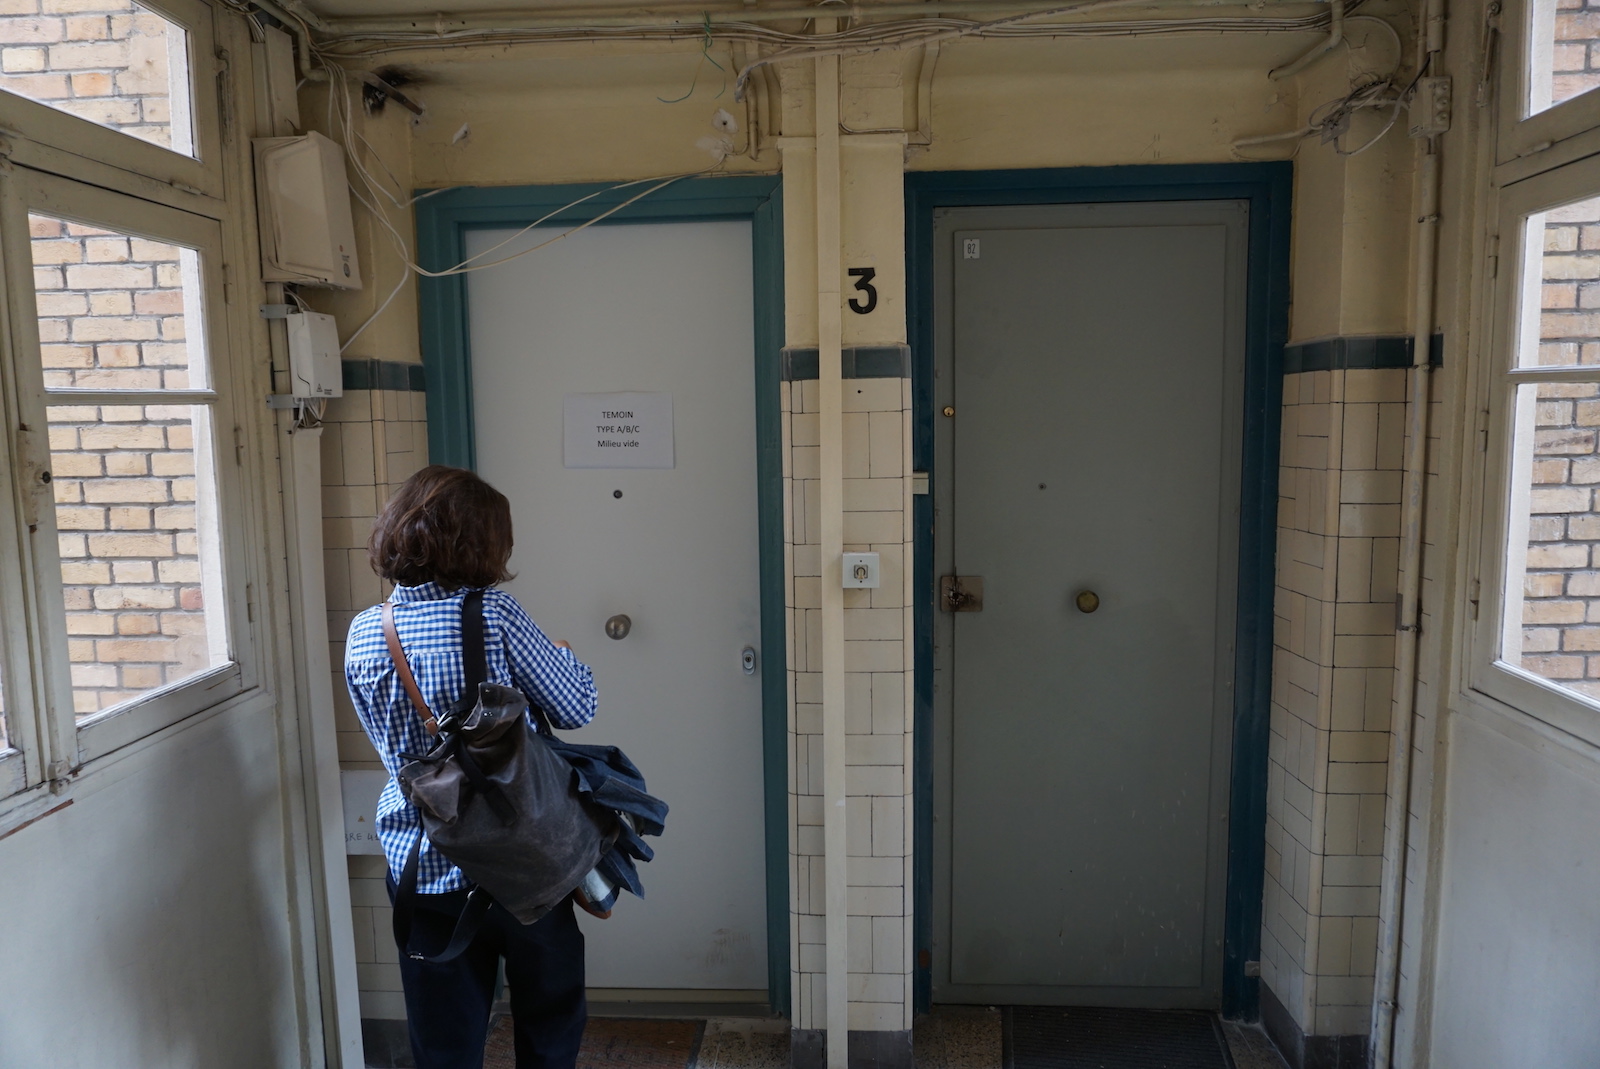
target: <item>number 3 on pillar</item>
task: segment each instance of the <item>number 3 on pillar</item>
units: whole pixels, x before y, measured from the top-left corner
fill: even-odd
[[[877,289],[871,284],[875,276],[875,267],[861,267],[848,269],[848,275],[857,279],[854,289],[864,294],[864,299],[853,297],[848,302],[850,309],[857,314],[868,314],[875,309],[878,299]]]

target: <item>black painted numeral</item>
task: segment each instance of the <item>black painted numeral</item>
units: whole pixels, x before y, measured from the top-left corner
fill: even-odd
[[[877,289],[871,284],[875,276],[875,268],[869,267],[848,269],[848,275],[857,279],[854,288],[865,295],[865,304],[860,299],[852,297],[848,303],[851,310],[858,314],[869,314],[875,309],[878,299]]]

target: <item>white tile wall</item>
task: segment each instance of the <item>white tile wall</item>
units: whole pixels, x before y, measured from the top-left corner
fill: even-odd
[[[845,592],[845,632],[849,889],[850,1029],[902,1031],[911,1027],[910,731],[911,603],[907,561],[911,560],[910,385],[903,379],[856,379],[843,382],[845,551],[880,553],[880,588]],[[820,644],[820,567],[817,513],[818,382],[784,384],[786,535],[794,568],[788,587],[791,657],[791,860],[792,872],[794,1028],[816,1029],[825,1027]]]

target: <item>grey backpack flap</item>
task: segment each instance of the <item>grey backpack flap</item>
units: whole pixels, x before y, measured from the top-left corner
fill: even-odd
[[[471,931],[493,898],[522,923],[531,924],[561,902],[595,866],[617,836],[613,814],[579,796],[573,766],[548,746],[549,726],[542,710],[536,710],[541,728],[536,733],[525,715],[529,703],[517,689],[487,682],[482,591],[467,595],[462,606],[462,641],[467,684],[461,699],[441,722],[433,721],[399,645],[389,603],[384,604],[385,631],[398,675],[437,743],[426,756],[400,755],[407,760],[396,777],[403,795],[418,810],[427,840],[477,885],[452,944],[470,942]],[[420,838],[399,879],[395,918],[397,937],[408,936]],[[450,950],[429,960],[447,960]]]

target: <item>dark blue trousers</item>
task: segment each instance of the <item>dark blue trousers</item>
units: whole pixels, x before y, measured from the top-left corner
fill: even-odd
[[[411,1043],[418,1069],[478,1069],[482,1067],[499,961],[504,957],[511,1004],[517,1069],[574,1069],[587,1017],[583,940],[570,899],[535,924],[524,926],[497,904],[491,907],[475,939],[458,958],[438,965],[414,960],[400,947],[400,965]],[[416,896],[411,950],[432,955],[445,948],[467,898],[465,890],[445,894]],[[392,875],[387,883],[391,902],[396,891]]]

